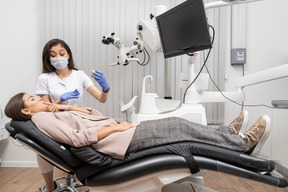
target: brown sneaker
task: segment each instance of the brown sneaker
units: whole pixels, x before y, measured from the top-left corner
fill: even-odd
[[[248,122],[248,112],[249,111],[243,110],[235,120],[231,123],[230,124],[228,127],[229,132],[232,134],[238,134],[244,132],[247,126]]]
[[[264,115],[259,117],[252,127],[243,133],[240,134],[243,139],[248,143],[248,149],[250,149],[255,146],[255,147],[251,155],[254,156],[258,155],[261,150],[263,145],[267,139],[270,133],[271,122],[269,117],[266,115]]]

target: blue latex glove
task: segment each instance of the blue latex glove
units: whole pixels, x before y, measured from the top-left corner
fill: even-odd
[[[69,99],[73,99],[78,98],[80,97],[78,95],[80,94],[78,90],[76,89],[73,91],[67,92],[61,95],[60,99],[61,101],[65,101]]]
[[[93,74],[94,79],[97,81],[102,88],[104,90],[108,90],[110,86],[109,85],[105,78],[105,77],[101,71],[95,71]]]

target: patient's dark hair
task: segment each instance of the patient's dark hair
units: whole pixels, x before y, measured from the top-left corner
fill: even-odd
[[[6,116],[13,119],[14,120],[30,120],[31,118],[30,116],[26,115],[25,115],[20,111],[25,108],[25,105],[23,99],[23,95],[26,93],[18,93],[10,99],[5,108],[5,112]]]

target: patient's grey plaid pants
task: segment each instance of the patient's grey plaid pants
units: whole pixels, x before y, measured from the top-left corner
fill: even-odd
[[[200,142],[238,151],[246,151],[248,146],[244,140],[240,136],[236,135],[230,134],[227,127],[225,126],[214,127],[201,125],[181,118],[175,117],[170,117],[165,119],[155,120],[151,120],[142,122],[136,129],[135,133],[127,151],[127,153],[139,151],[143,149],[149,148],[166,144],[188,141]]]

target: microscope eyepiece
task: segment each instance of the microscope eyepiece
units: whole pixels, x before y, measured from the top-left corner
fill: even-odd
[[[104,38],[106,37],[103,37],[102,42],[103,44],[107,44],[107,45],[111,43],[114,43],[114,39],[110,37]]]
[[[114,43],[114,39],[110,37],[108,37],[107,40],[109,43]]]
[[[102,39],[102,43],[105,44],[107,44],[108,46],[109,42],[105,39]]]

